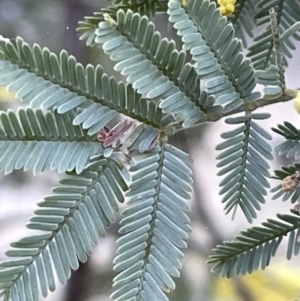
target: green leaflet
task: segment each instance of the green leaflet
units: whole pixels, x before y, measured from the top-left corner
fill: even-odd
[[[299,139],[300,135],[300,131],[294,126],[290,123],[286,121],[285,123],[284,121],[284,125],[278,125],[278,129],[274,129],[273,127],[273,131],[283,136],[287,139]]]
[[[26,226],[42,233],[26,237],[12,244],[13,249],[6,252],[7,256],[12,258],[0,263],[0,267],[5,268],[0,271],[1,292],[6,298],[10,297],[14,300],[38,300],[40,291],[45,298],[49,291],[55,290],[54,271],[61,283],[65,284],[71,275],[71,269],[75,270],[79,267],[78,260],[85,262],[93,247],[97,242],[99,237],[105,236],[105,227],[115,220],[115,214],[118,210],[118,203],[124,200],[123,193],[127,190],[127,186],[120,174],[119,170],[114,161],[105,159],[99,161],[100,172],[86,169],[81,174],[71,176],[60,181],[61,185],[53,189],[53,195],[46,197],[43,202],[39,203],[39,208]],[[116,186],[123,190],[119,194]],[[37,277],[40,281],[37,286]],[[114,176],[118,172],[118,177]]]
[[[144,159],[131,168],[132,178],[132,183],[129,190],[125,195],[129,198],[127,207],[121,212],[123,216],[119,232],[123,234],[118,240],[118,254],[114,260],[114,269],[120,273],[114,279],[115,292],[110,296],[115,300],[143,300],[148,301],[153,300],[154,296],[159,300],[169,300],[163,293],[175,289],[175,284],[170,276],[178,277],[183,254],[178,248],[186,248],[186,240],[190,231],[190,220],[184,211],[189,210],[186,200],[190,199],[191,185],[191,170],[187,165],[190,160],[187,154],[168,144],[163,144]],[[186,176],[182,177],[182,170]]]
[[[260,204],[265,202],[264,197],[267,193],[265,189],[270,187],[267,179],[269,176],[267,160],[273,160],[272,149],[266,140],[270,140],[271,136],[253,120],[258,119],[264,119],[269,117],[269,114],[259,113],[254,113],[244,116],[225,119],[227,124],[239,124],[238,128],[220,135],[225,141],[218,145],[216,149],[222,151],[217,158],[219,160],[217,167],[222,168],[217,175],[226,175],[219,185],[222,187],[219,194],[224,195],[222,201],[225,205],[225,209],[226,213],[236,209],[237,205],[241,208],[249,222],[256,218],[256,210],[260,210]]]
[[[298,255],[300,244],[299,240],[300,230],[300,219],[298,215],[286,215],[278,214],[277,216],[279,220],[268,219],[267,222],[264,222],[261,227],[254,227],[240,233],[242,234],[236,236],[234,240],[228,241],[214,249],[214,255],[211,255],[208,263],[213,264],[212,271],[218,273],[223,277],[229,278],[235,276],[251,273],[260,267],[263,269],[269,265],[271,258],[275,256],[278,247],[281,242],[284,235],[289,235],[286,258],[290,259],[292,255]]]

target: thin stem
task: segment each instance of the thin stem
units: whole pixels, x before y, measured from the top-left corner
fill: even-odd
[[[223,113],[225,112],[217,113],[209,113],[204,116],[201,120],[192,126],[193,128],[198,126],[204,123],[217,121],[224,117],[230,116],[237,113],[246,112],[246,111],[251,112],[261,107],[277,103],[290,101],[296,97],[298,91],[296,90],[289,89],[285,89],[283,94],[282,95],[278,97],[273,99],[269,99],[261,98],[255,101],[245,101],[245,103],[241,106],[229,112]],[[185,130],[187,130],[187,128],[182,128],[182,125],[179,123],[175,124],[173,124],[174,133]]]
[[[280,79],[282,89],[285,89],[286,85],[285,84],[285,80],[283,67],[282,54],[280,42],[278,25],[277,22],[276,13],[273,7],[269,10],[270,14],[271,29],[272,31],[273,42],[275,53],[275,62],[279,69]]]

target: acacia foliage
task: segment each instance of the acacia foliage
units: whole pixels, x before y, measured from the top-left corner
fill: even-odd
[[[35,174],[51,168],[67,174],[53,190],[53,194],[40,203],[26,227],[38,231],[11,244],[12,249],[6,252],[8,259],[0,263],[0,294],[8,301],[38,300],[40,292],[44,297],[56,289],[55,274],[64,285],[81,262],[85,262],[100,238],[106,235],[106,227],[115,222],[120,203],[126,202],[120,224],[117,255],[114,260],[114,269],[119,274],[114,278],[111,298],[117,301],[137,301],[168,300],[167,293],[175,289],[174,277],[179,277],[183,256],[191,226],[188,214],[193,182],[189,155],[168,143],[168,137],[181,130],[237,113],[243,115],[226,118],[226,122],[236,128],[220,135],[224,141],[215,148],[221,151],[217,158],[220,176],[225,176],[220,183],[226,214],[240,208],[249,222],[256,218],[269,188],[269,160],[273,159],[269,133],[259,124],[271,114],[252,112],[256,107],[291,99],[297,92],[285,89],[284,68],[294,46],[293,40],[299,40],[299,2],[285,0],[237,1],[228,18],[222,15],[215,2],[207,0],[169,1],[115,0],[113,5],[79,23],[80,39],[87,39],[87,45],[101,47],[123,77],[121,82],[105,73],[101,65],[83,65],[63,50],[58,55],[36,44],[31,46],[19,37],[14,40],[0,38],[0,84],[15,92],[15,97],[29,106],[16,112],[11,110],[0,113],[0,169],[6,173],[22,168],[26,171],[32,169]],[[215,248],[209,262],[214,264],[212,270],[226,277],[252,272],[269,264],[284,236],[289,235],[287,258],[299,254],[299,218],[296,211],[291,215],[278,215],[278,219],[269,219],[260,227],[254,227],[242,232],[233,240]],[[295,164],[274,173],[279,180],[289,181],[294,190],[286,191],[286,185],[281,184],[272,189],[278,197],[295,202],[300,194],[298,174],[299,166]],[[299,157],[299,131],[288,122],[274,130],[287,140],[275,149],[288,157]],[[178,48],[174,40],[162,37],[151,20],[154,15],[162,12],[168,15],[168,19],[182,41],[182,49]],[[266,29],[257,37],[245,56],[245,36],[252,37],[253,26],[266,24]],[[108,125],[117,117],[124,118],[111,129]],[[264,95],[256,91],[257,85],[265,85]]]

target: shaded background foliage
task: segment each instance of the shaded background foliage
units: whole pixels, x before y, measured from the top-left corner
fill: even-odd
[[[273,268],[264,273],[258,272],[250,276],[228,280],[221,279],[209,272],[209,267],[205,263],[211,249],[225,239],[230,239],[237,229],[245,228],[246,222],[240,215],[235,222],[230,222],[230,216],[224,217],[217,190],[219,180],[216,176],[214,148],[220,140],[219,133],[224,130],[224,122],[212,125],[204,125],[198,128],[181,132],[172,137],[171,143],[191,154],[195,162],[193,166],[195,177],[194,195],[190,214],[193,225],[193,232],[190,238],[181,278],[176,281],[177,290],[170,294],[170,301],[235,300],[255,301],[274,300],[290,300],[300,297],[300,282],[293,281],[300,274],[286,266],[273,264]],[[109,74],[112,69],[111,64],[99,49],[86,47],[84,42],[79,42],[76,30],[78,21],[107,4],[104,0],[56,0],[48,1],[26,0],[1,0],[0,5],[0,33],[10,38],[20,35],[30,43],[36,42],[58,53],[63,47],[81,63],[101,63]],[[35,179],[30,172],[15,171],[12,175],[0,178],[0,234],[3,239],[0,243],[0,260],[4,260],[4,252],[7,248],[8,242],[23,236],[24,224],[35,206],[61,176],[49,171]],[[66,287],[58,290],[47,299],[67,301],[98,300],[107,300],[111,290],[111,283],[113,276],[111,262],[116,250],[115,239],[118,229],[118,223],[114,223],[108,231],[108,236],[101,240],[92,256],[86,264],[81,264],[79,269],[73,274]],[[292,103],[276,105],[272,110],[273,117],[266,126],[266,130],[285,119],[292,121],[299,117],[293,109]],[[283,204],[278,201],[272,210],[267,206],[260,213],[256,225],[277,211],[289,212],[290,204]],[[297,87],[297,78],[293,79],[298,58],[296,53],[295,59],[288,71],[286,80],[290,88]],[[0,90],[1,109],[20,106],[19,103],[9,101],[13,96]],[[164,16],[158,16],[158,29],[165,35],[171,35],[180,46],[179,38],[169,31]],[[300,268],[300,260],[294,257],[293,261]]]

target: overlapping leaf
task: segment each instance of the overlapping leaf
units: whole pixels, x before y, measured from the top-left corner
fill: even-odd
[[[175,288],[175,284],[170,276],[179,277],[179,270],[182,264],[183,254],[178,248],[187,248],[186,240],[190,231],[190,220],[184,211],[189,210],[189,206],[186,202],[190,197],[192,179],[191,170],[187,164],[190,160],[188,155],[168,144],[163,144],[161,147],[157,147],[144,159],[131,168],[132,178],[130,189],[125,195],[129,198],[127,207],[122,213],[121,227],[119,231],[123,236],[118,239],[118,254],[114,261],[114,270],[120,273],[115,277],[113,286],[115,290],[111,297],[115,300],[122,301],[128,300],[135,301],[142,300],[146,301],[161,300],[168,300],[162,290],[167,292]]]
[[[4,112],[0,113],[0,170],[7,174],[16,169],[24,168],[24,172],[32,168],[34,173],[42,172],[46,169],[56,169],[60,172],[71,171],[75,169],[77,173],[81,173],[91,156],[103,153],[103,148],[101,143],[95,137],[91,137],[78,126],[75,126],[71,123],[75,116],[74,112],[70,112],[62,115],[55,113],[44,113],[40,110],[35,111],[29,108],[25,110],[21,108],[17,114],[10,110],[6,113]]]
[[[300,156],[300,130],[296,129],[292,124],[288,122],[284,122],[284,125],[278,125],[278,129],[276,128],[272,128],[273,131],[279,134],[285,138],[285,141],[281,143],[275,147],[275,151],[281,156],[282,155],[286,155],[287,159],[293,157],[297,160]]]
[[[275,193],[272,198],[274,200],[279,198],[283,201],[291,200],[291,203],[295,203],[299,200],[300,194],[300,187],[296,188],[295,190],[289,191],[284,191],[282,183],[279,184],[271,189],[271,192]],[[296,164],[292,166],[281,167],[281,170],[275,170],[275,175],[273,178],[277,179],[282,181],[286,177],[294,175],[296,172],[300,170],[300,164]]]
[[[84,171],[79,175],[73,175],[60,181],[61,185],[53,189],[53,195],[46,197],[44,201],[38,204],[39,208],[26,226],[31,229],[38,230],[38,234],[26,237],[12,244],[13,248],[5,253],[10,259],[0,263],[0,267],[5,268],[0,270],[0,293],[4,294],[4,299],[34,301],[39,300],[39,291],[45,298],[49,291],[54,291],[56,287],[55,280],[55,273],[61,283],[65,284],[71,275],[71,269],[76,270],[79,265],[78,260],[85,262],[93,247],[97,242],[99,237],[105,235],[105,227],[115,220],[115,213],[118,209],[118,202],[123,202],[123,192],[127,190],[127,186],[122,177],[116,164],[111,160],[101,159],[89,169]]]
[[[249,53],[257,68],[265,64],[264,70],[254,70],[249,59],[244,59],[241,42],[236,38],[251,35],[254,0],[238,1],[231,25],[220,13],[213,1],[203,0],[175,1],[169,2],[169,15],[184,43],[184,50],[177,52],[175,42],[163,39],[148,19],[132,12],[116,11],[122,8],[153,16],[156,11],[165,10],[168,1],[115,0],[114,5],[80,23],[79,31],[82,39],[87,38],[87,44],[102,43],[104,50],[116,64],[115,69],[128,78],[128,86],[104,74],[101,67],[83,66],[63,50],[58,56],[36,45],[31,47],[18,37],[14,43],[0,38],[0,85],[7,85],[9,90],[17,92],[15,96],[33,107],[41,107],[54,113],[21,109],[16,116],[12,111],[0,114],[0,168],[7,173],[19,168],[42,171],[46,168],[71,171],[75,168],[77,173],[61,181],[61,186],[53,188],[53,196],[45,198],[27,226],[41,232],[11,244],[13,249],[7,252],[10,259],[0,264],[0,294],[17,301],[38,300],[40,290],[44,297],[55,288],[55,273],[63,285],[78,266],[78,259],[84,263],[99,237],[105,235],[105,227],[112,222],[127,186],[119,170],[119,165],[130,160],[130,155],[147,152],[146,157],[130,169],[132,181],[128,194],[128,206],[122,213],[118,254],[114,261],[114,269],[120,274],[115,277],[113,299],[117,301],[139,301],[168,300],[164,293],[176,288],[172,276],[178,277],[183,257],[180,247],[185,249],[191,222],[185,211],[190,210],[185,201],[190,199],[192,177],[187,154],[165,143],[163,135],[169,134],[166,128],[174,121],[183,122],[183,127],[189,127],[209,113],[231,112],[245,102],[259,98],[253,90],[256,83],[273,86],[267,95],[278,96],[282,91],[282,82],[279,77],[281,66],[270,65],[273,50],[267,52],[265,47],[270,47],[270,30],[260,36]],[[267,118],[269,114],[251,114],[246,111],[246,116],[227,119],[227,123],[241,125],[236,129],[221,135],[226,141],[216,148],[223,151],[219,156],[220,175],[226,175],[220,185],[226,212],[240,206],[250,223],[256,216],[268,188],[269,166],[266,160],[272,159],[271,148],[267,142],[272,137],[253,120]],[[227,277],[252,272],[260,266],[265,269],[284,235],[289,235],[287,258],[299,253],[300,218],[295,215],[279,215],[279,221],[269,220],[261,226],[250,229],[216,249],[210,261],[215,264],[213,270]],[[286,30],[281,36],[283,52],[288,55],[293,47],[289,37],[300,38],[297,32],[300,27],[295,21],[300,11],[298,3],[292,1],[293,13],[287,5],[287,0],[262,0],[258,3],[260,23],[267,22],[270,5],[277,5],[278,26]],[[111,132],[107,125],[118,113],[122,113],[139,122],[124,143],[125,153],[110,146],[124,131]],[[277,132],[286,137],[286,145],[277,147],[279,151],[288,156],[299,156],[298,143],[300,132],[286,122]],[[293,174],[300,164],[275,172],[278,179]],[[108,138],[104,147],[92,136],[104,128]],[[292,196],[292,203],[300,197],[300,189],[282,196],[284,200]],[[186,62],[186,49],[190,50],[196,67]],[[274,189],[277,197],[282,195],[282,185]],[[201,91],[200,79],[205,80],[206,91]],[[103,13],[111,14],[103,19]]]
[[[167,2],[169,1],[163,0],[117,0],[113,2],[113,6],[109,6],[101,9],[101,12],[97,12],[90,16],[85,17],[83,21],[79,21],[77,30],[80,34],[80,39],[82,40],[86,39],[86,44],[89,46],[94,43],[95,36],[95,32],[100,22],[104,21],[104,15],[105,13],[109,14],[112,18],[116,18],[117,12],[120,8],[125,11],[130,9],[134,12],[137,12],[141,15],[147,15],[150,19],[154,17],[156,13],[161,13],[167,11]]]
[[[254,19],[256,3],[258,1],[254,0],[240,0],[235,3],[235,9],[233,15],[228,18],[233,24],[235,31],[235,35],[242,40],[244,47],[247,47],[246,35],[247,36],[252,38],[253,36]]]
[[[300,155],[300,131],[296,128],[289,122],[284,122],[284,125],[278,125],[278,128],[272,128],[273,131],[279,134],[285,138],[285,141],[277,145],[274,149],[278,155],[284,155],[288,158],[292,158],[299,159]],[[294,191],[284,191],[281,183],[270,190],[275,193],[272,199],[276,199],[281,198],[284,202],[291,198],[291,202],[293,203],[297,202],[300,195],[300,188],[298,188]],[[280,170],[276,170],[274,178],[282,180],[288,176],[294,175],[296,171],[300,170],[300,164],[295,164],[294,166],[290,166],[284,167]]]
[[[268,219],[267,222],[264,222],[261,227],[255,227],[251,228],[246,231],[242,231],[241,234],[236,236],[234,240],[224,242],[224,244],[218,246],[213,250],[215,254],[210,257],[209,263],[214,264],[211,271],[218,273],[222,276],[228,278],[239,275],[244,275],[248,273],[251,273],[260,267],[263,269],[269,265],[271,258],[275,256],[278,247],[282,240],[283,236],[289,235],[286,258],[289,259],[294,255],[299,255],[300,243],[299,239],[300,231],[300,218],[297,214],[291,215],[286,215],[278,214],[277,216],[279,220]]]
[[[264,98],[272,98],[279,97],[283,92],[283,82],[281,81],[280,74],[280,69],[275,65],[270,65],[267,69],[263,70],[257,70],[255,71],[256,77],[256,82],[265,86],[264,91]]]
[[[271,116],[265,113],[254,113],[244,116],[228,118],[224,121],[228,124],[237,124],[240,126],[231,131],[221,134],[221,137],[226,140],[215,148],[223,152],[217,158],[219,161],[217,167],[222,168],[217,175],[226,175],[219,185],[222,187],[219,194],[224,196],[221,202],[225,203],[225,209],[227,213],[239,206],[250,223],[257,216],[256,211],[261,209],[260,204],[265,202],[264,195],[267,194],[266,188],[270,187],[267,179],[270,175],[268,170],[269,166],[267,160],[273,160],[272,149],[267,140],[271,140],[271,136],[260,126],[253,120],[258,119],[265,119]]]
[[[206,112],[205,105],[206,101],[201,100],[200,86],[198,78],[189,64],[185,64],[185,51],[178,52],[175,48],[175,42],[162,39],[160,33],[156,31],[153,23],[149,21],[147,17],[143,17],[130,11],[124,12],[118,10],[116,22],[106,15],[106,22],[101,22],[96,32],[95,43],[103,44],[102,48],[112,61],[118,61],[114,69],[127,77],[127,81],[132,84],[134,89],[147,98],[158,102],[164,113],[175,115],[178,122],[183,120],[183,126],[187,127],[200,120],[203,116],[203,112]],[[211,108],[210,101],[207,110]]]
[[[242,104],[244,99],[250,100],[253,98],[251,94],[256,84],[255,79],[255,74],[249,59],[245,59],[242,50],[241,41],[235,37],[234,29],[232,24],[227,22],[227,18],[220,15],[220,12],[215,3],[208,0],[189,0],[186,9],[182,8],[180,1],[173,0],[169,2],[169,21],[173,23],[178,35],[182,36],[183,46],[185,50],[190,50],[192,57],[195,62],[195,68],[198,74],[201,79],[208,79],[205,85],[209,94],[213,94],[216,98],[216,103],[224,105],[224,110],[227,112],[236,108]]]
[[[261,84],[266,86],[269,85],[279,86],[281,83],[279,79],[279,68],[275,65],[271,65],[270,67],[265,70],[256,70],[255,74],[256,72],[257,83]]]
[[[36,43],[32,48],[20,38],[17,38],[15,43],[8,41],[0,40],[0,47],[5,54],[5,58],[0,61],[0,85],[8,86],[8,90],[16,92],[16,97],[33,107],[39,106],[46,110],[57,108],[58,113],[63,114],[78,107],[82,109],[74,121],[74,125],[82,124],[83,129],[88,129],[88,135],[93,135],[114,118],[119,113],[124,114],[136,120],[156,128],[163,127],[173,121],[172,117],[162,113],[160,108],[155,104],[141,99],[141,95],[134,91],[131,85],[126,85],[122,83],[118,83],[114,77],[109,77],[103,71],[102,67],[99,64],[96,68],[89,64],[84,68],[82,64],[78,63],[75,58],[62,51],[58,57],[46,48],[41,49]]]
[[[277,20],[277,25],[280,32],[286,31],[294,25],[294,23],[300,20],[300,5],[298,1],[280,0],[260,0],[257,4],[257,12],[256,17],[258,26],[270,22],[269,9],[273,7],[275,9]],[[260,35],[254,38],[254,44],[249,49],[247,56],[251,58],[253,65],[256,69],[266,69],[271,64],[275,63],[274,57],[273,38],[270,26],[266,27]],[[291,50],[295,50],[295,47],[290,38],[293,37],[296,41],[300,41],[300,34],[295,27],[296,30],[291,30],[280,38],[281,48],[284,56],[283,61],[287,67],[287,58],[291,58],[292,56]]]

